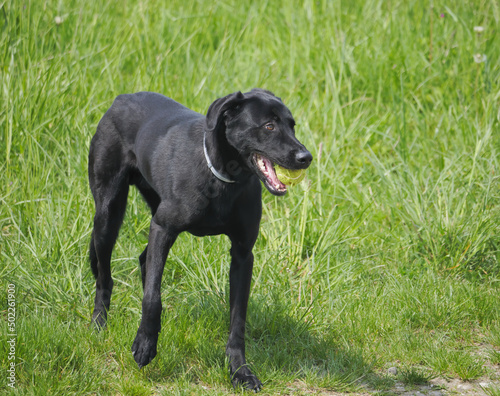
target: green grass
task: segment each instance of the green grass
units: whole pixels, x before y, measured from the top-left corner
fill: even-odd
[[[264,385],[263,394],[299,394],[326,390],[355,392],[365,389],[390,392],[393,381],[382,373],[395,361],[404,374],[397,378],[409,385],[437,376],[473,381],[484,376],[497,380],[500,345],[500,228],[499,37],[500,7],[495,0],[470,2],[418,1],[284,1],[280,2],[140,1],[98,2],[16,1],[0,3],[0,95],[0,261],[2,334],[7,334],[7,284],[16,284],[16,391],[18,395],[43,394],[193,394],[222,395],[232,393],[224,352],[228,326],[228,242],[225,237],[197,238],[182,234],[172,250],[164,272],[162,329],[157,359],[139,371],[129,351],[139,323],[142,292],[137,259],[147,241],[149,212],[135,190],[130,195],[127,214],[113,257],[114,290],[108,330],[98,335],[89,327],[95,287],[86,256],[94,210],[86,175],[88,145],[100,118],[118,94],[146,90],[160,92],[204,114],[214,99],[235,91],[263,87],[282,97],[297,119],[297,134],[315,156],[306,181],[279,199],[265,192],[261,235],[254,250],[256,259],[248,319],[247,358]],[[8,343],[1,341],[0,367],[8,368]],[[474,54],[486,54],[486,62],[474,63]],[[474,26],[484,26],[484,33],[474,33]],[[2,374],[0,391],[8,390]],[[488,392],[498,394],[498,387],[492,386]]]
[[[483,392],[484,391],[486,395],[491,396],[499,396],[500,394],[500,387],[492,386],[494,387],[483,388]]]
[[[412,367],[408,368],[403,367],[401,371],[398,375],[398,379],[402,382],[409,385],[423,385],[428,383],[432,376],[427,373],[416,367]]]

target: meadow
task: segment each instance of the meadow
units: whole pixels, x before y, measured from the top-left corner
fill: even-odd
[[[473,384],[488,382],[482,393],[500,395],[500,35],[500,6],[497,0],[453,1],[436,0],[270,1],[144,0],[103,2],[14,0],[0,3],[0,302],[2,335],[10,334],[9,307],[15,305],[15,388],[8,387],[10,345],[3,335],[0,344],[0,393],[19,395],[199,395],[225,395],[244,391],[231,388],[224,352],[229,322],[228,307],[229,242],[226,237],[197,238],[183,233],[171,252],[164,271],[162,328],[156,359],[140,371],[129,352],[140,320],[142,291],[138,258],[147,242],[150,214],[138,192],[131,191],[125,219],[112,259],[114,287],[107,331],[96,333],[90,325],[95,284],[87,257],[94,207],[87,180],[88,147],[99,120],[118,94],[147,90],[162,93],[203,114],[215,98],[256,87],[270,89],[288,105],[297,120],[296,134],[315,156],[306,180],[279,199],[263,192],[264,213],[257,245],[247,328],[247,360],[264,385],[262,394],[401,393],[395,385],[408,389],[435,379],[450,380]],[[387,374],[390,367],[397,367],[397,375]]]

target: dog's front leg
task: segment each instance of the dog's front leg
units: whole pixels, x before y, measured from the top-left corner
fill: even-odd
[[[254,375],[246,365],[245,352],[245,331],[246,317],[250,288],[253,265],[253,261],[252,246],[247,246],[233,240],[231,250],[230,285],[230,324],[229,337],[226,349],[226,354],[229,359],[230,371],[234,387],[240,384],[250,390],[259,391],[262,385],[258,378]]]
[[[175,241],[177,234],[167,227],[160,226],[154,219],[151,222],[146,261],[146,273],[144,283],[144,293],[142,305],[142,319],[136,337],[132,346],[132,351],[135,360],[140,368],[150,363],[157,353],[157,343],[158,337],[161,327],[161,313],[162,309],[161,298],[161,281],[164,267],[169,250]]]

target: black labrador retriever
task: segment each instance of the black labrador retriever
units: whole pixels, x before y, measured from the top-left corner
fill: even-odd
[[[231,240],[230,291],[230,330],[226,349],[233,383],[258,391],[262,384],[246,365],[244,337],[247,308],[253,265],[252,249],[257,239],[262,210],[260,179],[273,195],[286,194],[286,186],[279,181],[273,168],[273,163],[291,169],[305,169],[310,165],[313,155],[295,138],[294,127],[295,123],[291,113],[278,97],[266,90],[255,89],[247,93],[237,92],[216,100],[209,108],[205,117],[160,94],[147,92],[119,95],[98,124],[97,131],[91,142],[89,157],[89,180],[96,207],[90,250],[91,267],[96,280],[95,304],[92,321],[99,329],[105,326],[113,285],[110,267],[111,254],[125,213],[129,184],[137,187],[151,209],[152,215],[148,244],[139,258],[143,285],[142,319],[132,347],[134,358],[140,368],[148,364],[156,356],[158,335],[161,327],[161,279],[168,253],[180,232],[187,231],[197,236],[226,234]]]

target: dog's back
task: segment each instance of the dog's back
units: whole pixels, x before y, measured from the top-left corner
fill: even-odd
[[[119,133],[124,143],[134,144],[140,128],[149,133],[154,132],[161,133],[161,130],[167,130],[169,125],[178,125],[183,122],[187,122],[191,120],[204,117],[204,116],[161,94],[150,92],[140,92],[132,94],[124,94],[117,96],[113,103],[100,122],[97,130],[97,134],[111,133],[115,130]],[[163,127],[159,130],[154,128],[146,128],[152,123],[161,123]]]
[[[195,137],[186,135],[185,131],[193,131],[192,124],[196,123],[203,124],[204,116],[161,94],[149,92],[139,92],[132,94],[123,94],[118,96],[98,124],[97,130],[91,142],[89,156],[89,174],[91,181],[91,188],[94,173],[104,170],[110,175],[117,175],[122,172],[132,172],[137,168],[141,168],[141,173],[152,183],[149,170],[151,163],[138,163],[137,158],[151,160],[159,152],[166,156],[175,154],[169,152],[171,147],[175,146],[174,140],[181,139],[185,141],[184,146]],[[173,131],[179,131],[178,136],[168,136],[167,133],[173,135]],[[167,139],[173,142],[164,141]]]

